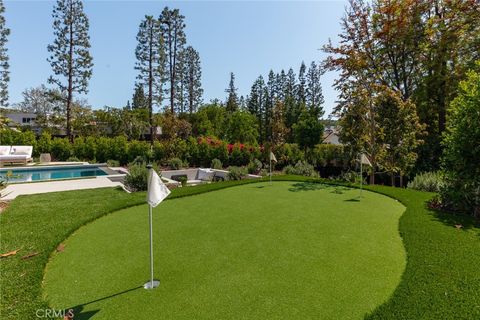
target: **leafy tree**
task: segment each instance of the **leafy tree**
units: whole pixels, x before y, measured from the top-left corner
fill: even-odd
[[[299,146],[304,150],[305,154],[307,154],[307,150],[312,148],[321,141],[322,136],[323,132],[323,126],[317,117],[305,108],[303,108],[298,121],[293,127],[295,138]]]
[[[44,85],[34,88],[25,89],[22,93],[23,100],[14,106],[19,109],[23,112],[35,113],[38,117],[42,117],[45,119],[52,113],[54,112],[54,109],[60,110],[62,108],[60,99],[55,99],[55,94],[49,89]]]
[[[132,104],[131,108],[136,109],[149,109],[149,100],[147,96],[145,95],[144,90],[142,85],[137,84],[135,88],[134,94],[132,98]]]
[[[220,138],[224,135],[225,124],[227,116],[227,112],[223,106],[216,102],[213,103],[202,105],[194,115],[192,115],[192,132],[198,136],[212,136]]]
[[[8,92],[9,72],[9,64],[8,62],[9,58],[7,52],[6,44],[8,39],[6,38],[10,35],[10,30],[6,27],[4,14],[5,12],[5,8],[2,0],[0,0],[0,107],[8,107]]]
[[[185,83],[185,99],[188,105],[188,109],[190,114],[195,113],[202,101],[202,97],[203,91],[201,84],[201,72],[200,57],[198,52],[193,47],[189,46],[185,49],[184,68],[184,74],[183,79]]]
[[[480,24],[476,23],[480,18],[480,2],[475,0],[459,1],[412,1],[408,0],[392,1],[377,0],[372,2],[357,0],[351,0],[342,23],[341,39],[338,47],[328,43],[323,49],[330,55],[324,64],[331,69],[340,71],[340,77],[334,84],[340,92],[341,101],[346,97],[351,86],[362,86],[366,89],[373,84],[387,87],[400,93],[404,101],[411,99],[416,105],[421,122],[427,125],[426,143],[420,146],[420,159],[419,169],[435,170],[438,166],[438,160],[441,153],[440,138],[445,128],[445,116],[448,104],[456,95],[457,83],[465,77],[465,72],[480,55]],[[369,95],[373,96],[374,92],[369,88]]]
[[[244,143],[249,143],[254,144],[258,135],[258,131],[256,118],[250,113],[245,111],[237,110],[229,115],[226,125],[225,132],[225,137],[229,142],[233,143],[237,142]]]
[[[137,39],[137,45],[135,53],[137,59],[135,68],[139,73],[137,77],[138,80],[137,87],[146,88],[147,94],[147,99],[146,104],[149,111],[150,135],[152,145],[154,140],[153,115],[153,105],[161,105],[162,97],[162,76],[164,72],[163,42],[160,32],[160,26],[159,21],[150,16],[145,16],[140,24],[136,39]],[[137,98],[141,99],[141,95]]]
[[[237,89],[235,86],[235,76],[233,72],[231,72],[230,75],[230,80],[228,88],[224,91],[228,94],[227,99],[226,106],[226,110],[229,112],[234,112],[238,110],[239,109],[238,102]]]
[[[395,186],[395,175],[400,174],[400,185],[403,185],[402,177],[410,172],[417,159],[417,146],[422,142],[419,138],[424,128],[420,123],[415,106],[410,100],[404,101],[400,92],[396,92],[388,88],[384,88],[375,99],[376,99],[378,123],[382,131],[382,134],[378,142],[385,144],[385,151],[380,159],[381,167],[391,173],[392,181],[392,186]]]
[[[184,48],[186,42],[184,16],[180,14],[179,9],[173,9],[171,10],[167,7],[165,7],[162,12],[159,18],[162,38],[164,42],[164,53],[166,58],[167,70],[166,79],[169,84],[169,88],[167,92],[169,96],[170,104],[170,111],[173,115],[175,112],[175,99],[176,95],[175,91],[178,84],[179,78],[178,70],[180,69],[180,55]]]
[[[83,2],[80,0],[58,0],[52,12],[54,34],[55,38],[52,44],[48,45],[48,51],[52,54],[47,60],[51,65],[54,76],[49,77],[49,83],[56,84],[61,92],[66,92],[66,133],[70,140],[73,140],[71,124],[71,112],[74,93],[88,93],[88,81],[92,74],[92,69],[93,65],[92,58],[89,52],[90,46],[90,41],[88,33],[89,29],[89,24],[88,19],[83,10]],[[61,77],[66,78],[62,81]]]
[[[323,105],[324,101],[320,79],[322,71],[313,60],[306,75],[307,80],[306,93],[306,103],[312,114],[316,115],[319,119],[324,113],[322,105]]]
[[[442,167],[445,173],[446,182],[446,186],[441,192],[442,201],[448,207],[457,210],[469,213],[480,219],[480,148],[479,144],[480,140],[480,71],[480,60],[477,64],[477,71],[471,71],[467,73],[467,80],[463,81],[459,84],[459,95],[452,101],[448,116],[447,127],[443,142],[444,150],[442,162]]]
[[[421,53],[421,73],[422,77],[417,89],[414,93],[414,99],[416,103],[421,121],[427,125],[427,135],[425,139],[426,143],[420,147],[420,157],[419,170],[434,170],[438,169],[442,152],[442,135],[445,129],[447,111],[451,102],[456,96],[458,92],[458,83],[465,79],[467,70],[473,67],[476,60],[480,59],[480,2],[476,0],[452,1],[443,0],[439,1],[428,1],[422,15],[424,22],[424,41],[420,43]]]
[[[166,138],[170,139],[174,139],[178,138],[182,139],[186,139],[190,136],[192,131],[192,127],[190,123],[186,120],[180,118],[173,114],[169,111],[166,111],[162,117],[162,133]]]

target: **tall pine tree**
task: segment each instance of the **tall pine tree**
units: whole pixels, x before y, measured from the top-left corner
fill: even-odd
[[[267,97],[265,107],[265,116],[264,114],[265,122],[265,137],[267,141],[272,141],[272,131],[273,115],[273,111],[277,98],[277,94],[276,77],[274,71],[270,70],[268,77],[266,89],[267,91]]]
[[[180,14],[179,9],[173,9],[171,10],[166,6],[159,17],[162,37],[164,41],[164,50],[166,59],[167,69],[166,79],[169,84],[169,87],[166,91],[168,92],[170,103],[170,110],[174,115],[175,111],[175,105],[176,89],[178,85],[179,77],[178,73],[181,54],[186,43],[184,16]]]
[[[235,76],[233,72],[231,72],[230,75],[230,80],[228,88],[224,91],[228,94],[227,98],[226,107],[227,111],[232,113],[238,110],[238,102],[237,89],[235,86]]]
[[[91,77],[93,64],[91,56],[89,52],[90,47],[89,30],[89,23],[86,15],[83,10],[83,2],[80,0],[58,0],[52,12],[54,34],[55,38],[53,43],[48,46],[48,51],[52,54],[47,60],[51,65],[54,75],[50,77],[48,81],[58,86],[61,92],[66,94],[66,134],[72,142],[73,138],[71,127],[71,112],[74,93],[88,93],[88,82]]]
[[[261,142],[265,141],[264,129],[265,127],[265,115],[266,95],[267,97],[265,83],[263,77],[259,76],[252,86],[250,94],[248,98],[247,106],[247,110],[257,118],[257,120],[259,131],[259,141]]]
[[[9,67],[7,50],[6,45],[8,39],[7,38],[10,32],[10,30],[6,27],[4,15],[5,9],[3,2],[3,0],[0,0],[0,107],[8,107],[8,93],[9,71]]]
[[[324,114],[323,107],[324,99],[320,79],[322,73],[321,69],[313,60],[306,75],[307,80],[306,93],[306,104],[312,115],[319,119]]]
[[[201,71],[200,56],[198,52],[193,47],[189,46],[185,49],[184,60],[184,67],[183,69],[184,73],[183,77],[185,94],[185,100],[187,104],[188,108],[190,114],[196,112],[202,101],[203,90],[201,84]]]
[[[145,18],[141,21],[137,35],[137,45],[135,53],[137,59],[135,68],[139,73],[137,77],[138,80],[137,85],[146,88],[147,95],[147,99],[146,103],[149,110],[149,119],[151,138],[152,144],[154,140],[153,117],[153,104],[160,105],[162,98],[162,76],[164,72],[163,48],[163,44],[160,32],[160,26],[158,21],[151,16],[145,16]]]
[[[296,93],[297,103],[301,104],[305,104],[306,102],[306,66],[303,60],[299,70],[298,81],[298,83],[296,89]]]

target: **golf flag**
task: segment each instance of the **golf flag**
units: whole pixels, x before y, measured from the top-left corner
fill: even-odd
[[[360,157],[360,160],[361,164],[368,165],[368,166],[372,166],[372,164],[371,163],[367,157],[363,152]]]
[[[277,161],[277,160],[274,154],[272,153],[274,152],[270,152],[270,161],[272,161],[276,163]]]
[[[147,202],[153,207],[155,207],[163,201],[170,193],[170,191],[162,181],[154,169],[150,169],[149,172],[148,183]]]

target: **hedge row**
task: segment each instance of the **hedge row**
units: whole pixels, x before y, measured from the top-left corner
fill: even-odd
[[[23,132],[3,131],[0,135],[0,145],[33,145],[33,156],[37,157],[42,153],[51,153],[53,160],[64,161],[72,157],[85,161],[103,163],[109,160],[115,160],[124,165],[140,157],[146,160],[166,164],[171,158],[178,158],[192,166],[210,166],[212,160],[216,158],[220,160],[224,166],[241,166],[246,165],[255,158],[265,163],[269,162],[269,150],[257,145],[237,144],[229,144],[221,140],[210,138],[190,138],[186,140],[179,139],[166,141],[155,141],[153,145],[146,141],[129,141],[124,136],[112,137],[77,137],[72,144],[66,138],[52,138],[47,132],[37,137],[30,131]],[[317,166],[345,166],[348,162],[348,157],[341,146],[322,144],[317,146],[308,153],[307,159],[305,159],[305,152],[295,144],[284,144],[273,149],[277,160],[276,168],[280,169],[288,165],[293,165],[300,161],[306,160]]]

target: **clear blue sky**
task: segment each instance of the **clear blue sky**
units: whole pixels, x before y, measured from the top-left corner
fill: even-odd
[[[278,2],[270,1],[246,1],[242,2],[222,1],[178,1],[174,2],[152,1],[85,1],[85,9],[90,21],[91,53],[94,60],[93,76],[89,85],[88,101],[95,108],[110,106],[123,106],[132,96],[136,74],[134,69],[136,37],[139,22],[145,14],[158,16],[165,5],[178,8],[185,17],[187,42],[200,52],[202,67],[202,79],[205,101],[215,98],[225,99],[224,91],[228,84],[230,71],[235,73],[237,86],[240,94],[247,95],[254,80],[261,74],[265,77],[270,69],[277,71],[293,67],[296,73],[301,62],[320,61],[325,56],[319,49],[331,38],[335,43],[340,29],[340,21],[346,5],[345,1]],[[12,30],[8,44],[11,66],[10,103],[18,102],[24,89],[45,83],[51,72],[47,59],[48,53],[46,48],[53,38],[51,13],[54,1],[14,1],[5,0],[7,26]],[[331,87],[336,74],[328,73],[322,79],[326,111],[330,112],[336,99],[336,93]]]

